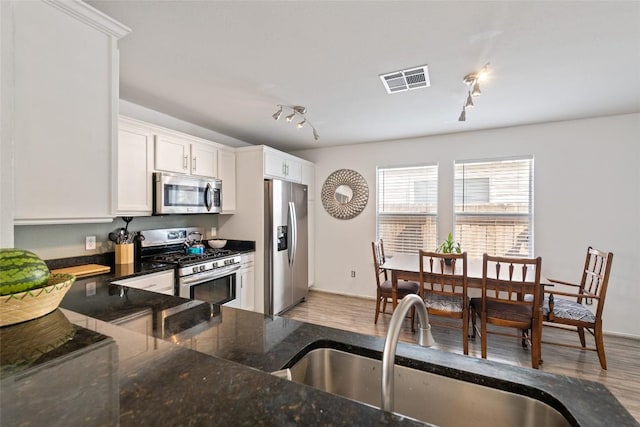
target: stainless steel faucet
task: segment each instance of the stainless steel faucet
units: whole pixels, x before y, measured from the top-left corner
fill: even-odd
[[[419,320],[418,337],[418,344],[424,347],[431,347],[435,342],[431,333],[431,327],[429,323],[426,307],[421,297],[414,294],[403,297],[393,314],[386,337],[383,353],[382,370],[382,409],[389,412],[393,412],[394,406],[394,366],[396,352],[400,329],[403,321],[407,313],[412,306],[416,305]]]

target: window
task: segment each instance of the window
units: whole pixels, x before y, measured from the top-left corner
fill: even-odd
[[[516,256],[533,257],[533,157],[483,161],[455,161],[455,237],[469,258],[482,258],[483,253],[499,256]]]
[[[436,249],[437,236],[438,166],[435,164],[422,166],[389,168],[378,168],[377,203],[377,237],[384,240],[385,254],[401,253],[416,254],[419,249]]]

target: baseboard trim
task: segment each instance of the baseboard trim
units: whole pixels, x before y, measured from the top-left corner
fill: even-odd
[[[626,333],[615,332],[611,331],[603,331],[603,335],[608,336],[613,336],[623,338],[637,340],[635,341],[640,341],[640,336],[638,335],[634,335]]]
[[[311,292],[325,293],[328,294],[344,296],[362,299],[368,300],[375,301],[375,296],[365,296],[340,292],[339,292],[311,287],[309,290]]]

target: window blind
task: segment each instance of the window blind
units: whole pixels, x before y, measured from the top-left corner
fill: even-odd
[[[437,228],[438,168],[437,164],[419,166],[387,168],[378,168],[377,181],[377,237],[383,239],[386,255],[400,253],[417,254],[419,249],[427,249],[432,250],[436,248]]]
[[[463,251],[467,251],[469,258],[481,259],[484,252],[497,256],[514,256],[533,257],[533,157],[479,161],[455,161],[455,210],[455,239],[460,242]]]

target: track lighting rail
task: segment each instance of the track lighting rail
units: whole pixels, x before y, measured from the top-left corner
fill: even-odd
[[[301,128],[307,125],[312,128],[314,140],[318,141],[319,136],[317,131],[315,127],[309,122],[305,115],[307,111],[305,106],[293,106],[289,105],[277,104],[278,109],[272,116],[275,120],[279,120],[285,109],[291,110],[291,113],[285,117],[286,123],[291,123],[297,115],[302,120],[296,124],[297,128]]]

